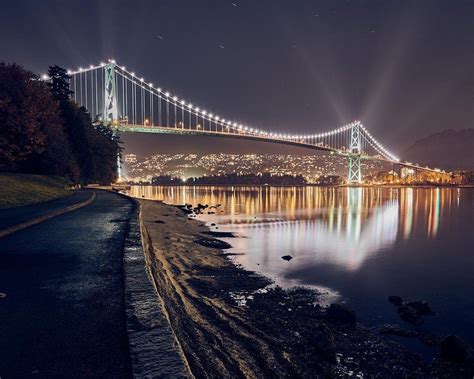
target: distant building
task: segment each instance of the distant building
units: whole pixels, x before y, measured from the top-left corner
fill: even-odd
[[[137,158],[136,154],[126,154],[124,157],[125,163],[129,164],[133,164],[137,163]]]
[[[413,177],[415,174],[415,170],[412,168],[406,167],[402,167],[400,171],[400,175],[402,179],[404,179],[409,177]]]

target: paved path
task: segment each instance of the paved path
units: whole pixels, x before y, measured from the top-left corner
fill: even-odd
[[[81,202],[87,200],[91,195],[93,191],[85,190],[79,190],[81,191],[76,191],[70,195],[62,198],[41,203],[20,207],[0,210],[0,229],[10,227],[24,222],[37,217],[43,216],[51,212],[56,211]]]
[[[112,193],[97,191],[97,198],[92,204],[86,207],[39,224],[0,240],[0,292],[7,296],[0,298],[0,378],[31,376],[40,377],[131,377],[131,369],[126,327],[124,296],[123,248],[128,222],[133,206],[128,199]],[[27,213],[27,208],[40,214],[55,207],[63,207],[90,197],[89,191],[80,191],[70,197],[24,208],[17,215],[12,212],[9,217],[2,211],[1,222],[16,222]]]

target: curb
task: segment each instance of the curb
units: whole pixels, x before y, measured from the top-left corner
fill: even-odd
[[[84,201],[67,207],[47,214],[42,216],[37,217],[16,225],[6,228],[0,230],[0,238],[3,238],[12,234],[48,220],[61,215],[81,208],[86,206],[90,204],[94,201],[97,193],[93,192],[92,196],[88,199]]]

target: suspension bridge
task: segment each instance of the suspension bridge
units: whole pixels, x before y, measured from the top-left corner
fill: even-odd
[[[416,170],[439,171],[438,169],[433,169],[402,161],[388,150],[358,121],[330,130],[313,134],[291,134],[260,129],[222,117],[209,110],[186,100],[148,81],[112,60],[67,72],[70,77],[70,87],[75,101],[88,110],[90,114],[120,131],[129,132],[216,136],[249,139],[297,146],[330,152],[332,154],[346,157],[348,162],[348,182],[354,184],[362,183],[361,160],[377,160],[409,167]],[[42,79],[49,80],[46,74]]]

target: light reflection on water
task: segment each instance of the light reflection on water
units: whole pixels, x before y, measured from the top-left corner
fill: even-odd
[[[221,231],[231,231],[243,237],[229,240],[233,247],[230,252],[245,253],[234,258],[237,263],[271,277],[281,286],[306,285],[331,289],[331,293],[338,293],[366,319],[387,322],[400,322],[396,313],[386,300],[387,295],[396,294],[411,299],[430,300],[439,315],[426,321],[426,327],[451,332],[453,327],[474,343],[474,301],[471,295],[473,291],[474,260],[471,252],[474,240],[471,230],[474,219],[474,191],[470,189],[434,188],[330,188],[308,187],[184,187],[139,186],[131,188],[131,195],[140,198],[158,199],[171,204],[198,203],[213,205],[221,204],[216,213],[200,215],[200,219],[208,223],[215,222]],[[286,253],[294,257],[289,263],[280,258]]]

